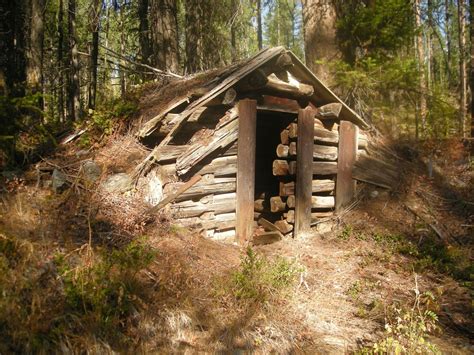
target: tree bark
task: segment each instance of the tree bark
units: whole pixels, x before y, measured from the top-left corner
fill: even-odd
[[[257,0],[257,31],[258,45],[258,49],[261,50],[262,50],[263,46],[263,39],[262,20],[262,15],[261,0]]]
[[[465,29],[466,25],[465,12],[465,0],[458,0],[458,10],[459,32],[459,69],[460,83],[459,112],[459,129],[460,133],[464,138],[466,135],[466,119],[467,97],[467,77],[466,54],[465,50],[466,48],[466,38]]]
[[[59,0],[58,7],[58,14],[57,35],[58,39],[57,54],[57,66],[59,71],[58,80],[58,108],[59,118],[60,122],[64,122],[65,118],[64,111],[64,26],[64,5],[63,0]]]
[[[90,30],[92,33],[92,43],[90,57],[89,68],[90,72],[89,93],[89,100],[88,105],[89,109],[95,109],[96,103],[97,81],[97,68],[98,64],[99,42],[99,35],[100,15],[102,4],[101,0],[92,0],[90,15]]]
[[[332,0],[303,0],[303,17],[304,33],[305,53],[306,63],[310,69],[314,72],[319,79],[326,83],[330,83],[330,74],[328,70],[328,64],[331,60],[340,59],[341,55],[337,45],[336,32],[336,9]]]
[[[177,27],[177,5],[175,0],[151,0],[152,29],[153,49],[154,65],[158,68],[164,70],[169,70],[174,73],[179,72],[178,32]]]
[[[139,0],[138,5],[139,27],[139,36],[140,50],[142,59],[142,63],[146,64],[150,64],[149,60],[150,54],[150,37],[148,16],[149,10],[149,0]]]
[[[78,49],[76,33],[76,0],[68,0],[68,27],[69,49],[69,73],[68,98],[68,110],[69,120],[78,121],[81,115],[80,95],[79,74],[79,70]]]
[[[422,29],[420,0],[415,0],[414,7],[415,15],[416,27],[419,31],[416,36],[415,41],[417,52],[418,65],[420,74],[419,84],[420,88],[420,92],[418,104],[418,113],[419,121],[421,124],[421,133],[424,134],[425,133],[426,125],[427,103],[426,98],[426,86],[425,63],[425,54],[423,42],[423,34],[421,30]],[[416,132],[416,139],[418,139],[420,134],[418,124],[418,119],[417,117]]]
[[[199,0],[185,0],[186,12],[185,18],[186,26],[186,71],[189,73],[193,73],[201,69],[201,59],[202,57],[200,49],[202,20],[201,17],[200,4]]]
[[[470,80],[471,97],[470,110],[471,118],[470,137],[474,139],[474,1],[471,0],[469,5],[470,21],[470,40],[471,44],[470,53]]]
[[[42,93],[43,89],[43,51],[44,29],[44,18],[45,4],[44,0],[30,0],[29,32],[27,56],[26,78],[27,92],[30,94]],[[41,101],[41,107],[42,105],[42,99]]]
[[[25,11],[26,5],[24,0],[16,1],[4,1],[0,2],[0,95],[15,96],[22,96],[24,93],[24,87],[22,84],[25,80],[26,69],[25,47],[27,28],[25,18]]]

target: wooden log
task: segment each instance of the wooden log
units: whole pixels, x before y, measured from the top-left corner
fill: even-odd
[[[290,175],[294,175],[296,174],[297,162],[295,161],[289,161],[288,166],[288,170]]]
[[[262,226],[266,231],[279,231],[279,228],[274,224],[270,222],[266,219],[264,218],[260,218],[258,221],[258,225]]]
[[[379,164],[378,164],[377,160],[369,156],[362,156],[355,162],[352,176],[354,179],[368,183],[388,189],[394,189],[398,184],[400,180],[398,174],[391,170],[384,168]]]
[[[289,127],[288,125],[289,138],[290,138],[294,139],[298,137],[297,136],[298,128],[297,123],[290,123]]]
[[[266,202],[264,199],[258,199],[254,201],[254,211],[261,212],[262,212],[268,209]]]
[[[314,144],[313,149],[313,158],[318,159],[332,160],[331,161],[337,160],[338,154],[338,148],[333,146],[329,146],[317,144]],[[296,142],[291,142],[288,149],[288,152],[290,156],[296,156],[297,150],[297,146]]]
[[[256,150],[256,131],[257,101],[245,99],[238,102],[239,123],[238,130],[238,159],[237,163],[238,167],[237,182],[237,219],[236,232],[239,243],[243,244],[249,240],[253,232],[254,197],[255,191],[255,172]]]
[[[231,213],[236,211],[236,196],[235,192],[230,194],[226,194],[211,196],[207,199],[203,199],[200,201],[186,201],[175,203],[170,206],[170,210],[175,218],[183,218],[198,217],[205,213],[211,212],[215,214]],[[253,210],[252,212],[252,222],[253,220]]]
[[[358,147],[361,148],[367,148],[368,146],[368,141],[369,139],[366,133],[358,131]]]
[[[194,199],[194,198],[206,195],[232,192],[236,192],[236,180],[235,176],[230,178],[213,178],[212,181],[202,181],[196,184],[188,190],[180,195],[176,200],[177,202],[182,201],[189,199]]]
[[[286,53],[282,53],[277,59],[275,63],[276,70],[285,70],[293,66],[293,62],[291,58],[291,56]]]
[[[285,213],[283,215],[287,222],[291,224],[294,224],[295,218],[295,211],[294,209],[290,209]]]
[[[284,220],[279,220],[274,223],[274,224],[282,234],[286,234],[292,231],[294,227],[293,226],[293,225]]]
[[[267,232],[259,234],[254,235],[252,239],[252,244],[255,246],[260,245],[264,245],[273,243],[279,241],[283,239],[283,235],[278,231],[270,231],[272,232]]]
[[[311,208],[318,209],[334,208],[335,204],[334,196],[312,196],[311,199]],[[289,209],[295,208],[296,204],[296,200],[295,195],[292,195],[287,198],[287,202],[286,203]]]
[[[325,192],[333,191],[336,183],[332,180],[326,179],[317,180],[312,180],[312,193]],[[280,182],[279,195],[286,197],[295,194],[295,182],[283,183],[285,182]]]
[[[269,95],[263,95],[258,101],[257,109],[265,111],[273,111],[296,114],[301,107],[297,101],[282,97],[278,97]]]
[[[313,162],[312,166],[313,168],[313,174],[316,175],[329,175],[336,174],[337,172],[337,163],[335,162],[321,162],[317,161],[319,162]]]
[[[200,175],[196,175],[191,178],[191,179],[181,186],[179,187],[177,191],[168,196],[164,199],[158,203],[159,204],[151,208],[147,211],[148,213],[152,214],[157,212],[168,204],[172,202],[179,196],[199,181],[203,177]]]
[[[288,145],[290,141],[289,138],[289,130],[287,129],[283,129],[280,134],[280,138],[281,144]]]
[[[222,101],[222,104],[225,105],[232,105],[234,104],[237,97],[237,91],[233,88],[229,88],[224,94]]]
[[[267,84],[268,80],[267,76],[263,70],[257,69],[252,72],[242,79],[234,86],[238,92],[247,92],[257,90],[263,88]]]
[[[305,109],[299,111],[298,118],[298,127],[300,131],[298,136],[297,159],[296,189],[295,194],[296,198],[295,205],[295,237],[299,237],[310,233],[310,222],[312,186],[312,173],[313,153],[314,131],[314,110],[309,106]]]
[[[215,177],[219,176],[234,175],[237,173],[237,156],[235,155],[233,156],[229,156],[219,157],[214,159],[207,164],[201,165],[196,166],[197,171],[200,175],[213,173]]]
[[[286,203],[282,200],[280,196],[275,196],[270,198],[270,208],[271,212],[281,212],[285,210],[286,208]]]
[[[179,175],[182,175],[186,173],[195,165],[213,152],[228,145],[236,140],[238,135],[238,129],[239,121],[236,113],[228,113],[233,116],[232,122],[221,127],[212,133],[212,137],[207,142],[199,141],[194,144],[177,159],[176,167]]]
[[[287,158],[289,153],[289,149],[290,149],[288,145],[279,144],[276,149],[276,151],[277,157],[282,158]]]
[[[137,134],[137,136],[142,138],[147,136],[154,132],[157,128],[159,124],[166,116],[169,112],[183,104],[188,103],[190,98],[188,95],[184,97],[180,97],[170,102],[159,114],[148,121],[142,127]]]
[[[341,121],[340,126],[339,157],[338,164],[336,192],[336,210],[339,210],[351,202],[355,194],[356,185],[355,180],[352,179],[352,173],[354,164],[356,159],[357,149],[357,126],[348,121]]]
[[[322,128],[318,126],[314,126],[314,140],[317,142],[338,143],[339,139],[339,133],[336,131],[327,130],[326,128]]]
[[[153,155],[152,156],[155,163],[160,163],[172,161],[174,160],[186,151],[190,147],[187,145],[183,145],[181,146],[173,146],[157,147],[152,151]]]
[[[312,96],[314,92],[313,86],[306,84],[299,83],[299,85],[295,85],[284,81],[279,79],[276,75],[272,74],[268,76],[268,80],[266,84],[262,89],[266,93],[291,99],[295,99],[298,100],[304,98],[308,98]]]
[[[273,163],[272,167],[272,171],[274,176],[284,176],[289,174],[289,163],[285,160],[274,160]]]
[[[331,103],[322,106],[318,108],[317,114],[316,116],[320,119],[337,119],[339,116],[342,109],[342,104],[340,103]]]

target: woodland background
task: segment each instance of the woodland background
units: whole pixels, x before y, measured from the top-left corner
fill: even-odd
[[[324,81],[365,118],[396,138],[420,139],[470,136],[472,108],[469,87],[474,86],[474,60],[471,43],[474,31],[471,25],[474,5],[466,0],[332,0],[80,0],[1,0],[0,8],[0,102],[2,165],[24,162],[46,147],[54,146],[60,134],[86,120],[107,133],[113,128],[112,117],[126,116],[135,110],[133,94],[138,95],[137,86],[148,81],[166,82],[178,75],[186,75],[231,63],[250,56],[266,46],[282,45],[293,51]]]

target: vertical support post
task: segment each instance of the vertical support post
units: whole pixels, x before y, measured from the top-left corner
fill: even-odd
[[[297,163],[296,173],[295,210],[295,221],[294,236],[299,237],[310,232],[311,228],[311,209],[312,199],[313,157],[314,135],[314,119],[315,111],[309,106],[302,110],[299,110],[298,119]]]
[[[339,130],[338,162],[336,185],[336,199],[335,206],[337,211],[348,204],[354,198],[356,183],[352,178],[352,171],[356,158],[358,146],[358,127],[349,121],[342,121],[341,120]]]
[[[244,99],[238,102],[239,126],[237,156],[237,194],[236,217],[236,235],[239,243],[243,244],[249,240],[253,232],[254,206],[255,180],[256,139],[257,100]]]

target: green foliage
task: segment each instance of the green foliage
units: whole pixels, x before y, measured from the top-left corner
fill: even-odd
[[[387,309],[385,328],[385,335],[383,339],[375,343],[372,347],[362,349],[357,353],[362,354],[405,354],[428,353],[439,354],[441,353],[436,346],[428,340],[428,336],[439,330],[437,314],[433,311],[434,299],[433,293],[427,292],[420,294],[416,288],[415,299],[413,307],[392,306]]]
[[[368,5],[365,2],[350,0],[341,3],[339,11],[344,16],[339,16],[337,27],[339,40],[346,53],[346,59],[350,63],[356,62],[356,51],[360,51],[362,55],[369,53],[373,57],[385,57],[393,53],[400,48],[411,42],[415,31],[413,6],[411,2],[404,0],[388,0],[381,2],[375,1]]]
[[[238,299],[244,299],[259,302],[264,302],[277,295],[288,287],[292,285],[297,275],[301,271],[299,267],[293,263],[283,258],[278,258],[272,261],[264,257],[258,255],[250,248],[248,248],[245,256],[242,258],[240,268],[232,274],[231,283],[231,289],[234,296]]]
[[[2,337],[0,352],[19,352],[56,351],[62,341],[71,346],[78,333],[87,334],[118,345],[128,340],[124,326],[133,312],[141,307],[146,296],[146,288],[138,274],[154,260],[156,253],[142,240],[136,240],[120,249],[97,251],[82,248],[71,253],[57,252],[54,257],[41,255],[41,250],[37,245],[0,234],[0,288],[2,292],[0,299],[0,333]]]
[[[92,112],[91,117],[91,126],[99,131],[99,132],[107,135],[112,133],[115,125],[119,119],[126,120],[138,110],[138,100],[137,95],[128,94],[130,95],[125,98],[114,99],[103,105],[98,109]]]

